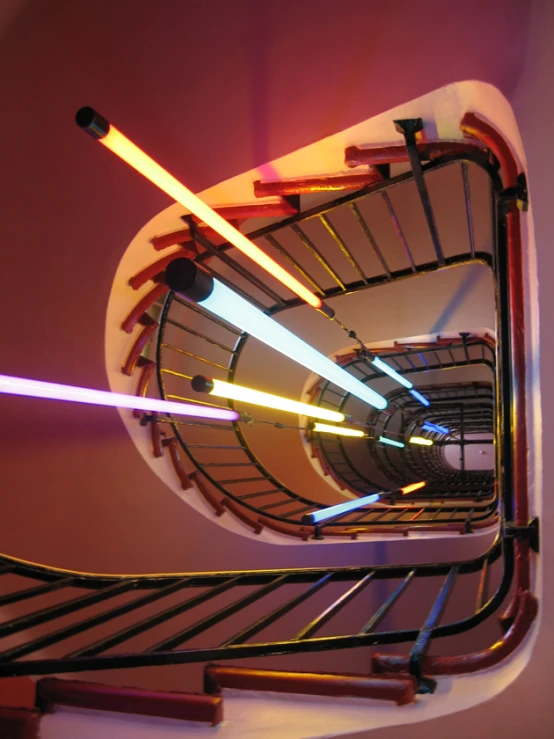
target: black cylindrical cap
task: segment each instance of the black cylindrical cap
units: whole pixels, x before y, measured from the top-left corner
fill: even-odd
[[[108,134],[110,127],[110,122],[91,107],[85,106],[80,109],[75,116],[75,120],[78,126],[90,134],[93,138],[98,139],[104,138]]]
[[[213,380],[205,377],[201,375],[196,375],[191,381],[192,389],[197,392],[205,393],[209,393],[213,390],[214,386]]]
[[[186,298],[195,302],[201,302],[209,297],[213,290],[214,282],[212,277],[191,260],[186,258],[178,258],[169,263],[165,272],[165,282],[170,289]]]
[[[335,315],[335,311],[329,306],[323,302],[321,306],[318,310],[328,318],[332,320],[333,319]]]

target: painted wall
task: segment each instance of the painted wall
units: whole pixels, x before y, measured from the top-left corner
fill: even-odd
[[[115,162],[91,153],[91,142],[75,132],[71,117],[77,108],[90,102],[118,121],[128,121],[128,134],[198,190],[456,79],[480,79],[496,85],[514,104],[527,153],[539,274],[550,274],[550,174],[553,164],[546,129],[554,104],[550,86],[552,7],[548,2],[467,2],[454,23],[446,20],[441,3],[372,8],[370,17],[366,2],[305,2],[293,8],[283,3],[188,3],[185,17],[180,3],[137,2],[129,15],[126,5],[98,2],[93,9],[63,0],[25,5],[4,32],[0,46],[0,89],[10,125],[2,144],[1,206],[3,211],[3,373],[106,388],[103,354],[104,315],[111,281],[123,249],[141,225],[165,205],[165,199]],[[54,413],[48,404],[5,397],[2,401],[2,548],[9,553],[62,566],[104,571],[212,568],[226,567],[296,565],[297,548],[284,552],[251,544],[229,533],[218,535],[218,551],[212,545],[209,525],[198,515],[189,513],[184,523],[181,505],[138,457],[116,411],[58,407]],[[410,734],[416,737],[433,729],[456,738],[477,730],[540,739],[551,735],[552,711],[548,690],[553,645],[551,575],[546,574],[539,642],[533,661],[515,685],[489,703],[430,727],[412,724]],[[554,342],[545,320],[540,337],[540,370],[545,378],[554,375]],[[542,410],[545,439],[551,438],[552,401],[536,396],[533,419],[539,424]],[[304,549],[302,565],[336,562],[341,553]],[[533,457],[537,483],[552,481],[554,460]],[[353,28],[372,29],[371,43],[352,44]],[[350,550],[349,561],[367,562],[373,551],[366,546]],[[540,291],[542,315],[552,312],[550,290]],[[542,508],[543,530],[553,523],[551,507]],[[425,546],[414,543],[414,559],[425,559]],[[545,536],[542,557],[552,560],[551,544]],[[392,739],[406,732],[400,728],[382,731]]]

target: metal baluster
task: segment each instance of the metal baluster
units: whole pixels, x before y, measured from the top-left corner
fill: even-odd
[[[293,638],[294,641],[310,638],[330,620],[334,616],[348,604],[352,601],[354,597],[364,590],[367,585],[371,582],[375,575],[375,572],[369,572],[352,587],[337,599],[299,632]]]

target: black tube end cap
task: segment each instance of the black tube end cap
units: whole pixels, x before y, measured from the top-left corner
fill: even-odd
[[[109,121],[102,116],[90,106],[85,106],[77,111],[75,118],[76,124],[94,138],[99,139],[103,138],[108,134],[110,127]]]
[[[191,379],[191,383],[192,389],[197,392],[204,393],[209,393],[213,390],[214,386],[213,380],[212,380],[201,375],[197,375]]]

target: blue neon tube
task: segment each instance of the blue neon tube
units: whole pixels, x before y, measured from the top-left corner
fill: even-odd
[[[334,517],[346,512],[355,510],[378,501],[381,494],[373,494],[368,496],[354,500],[328,507],[319,511],[307,514],[302,517],[302,523],[311,524],[316,524]]]
[[[370,405],[381,410],[387,408],[387,400],[326,357],[321,353],[220,282],[214,278],[212,292],[207,298],[198,301],[199,304],[224,320],[236,326],[286,356],[340,387]]]
[[[405,444],[388,438],[383,436],[380,436],[378,440],[381,443],[400,448],[404,448]]]
[[[450,434],[450,430],[448,428],[435,424],[429,422],[425,422],[422,426],[422,429],[428,431],[445,434]]]
[[[417,400],[425,406],[428,407],[430,406],[430,401],[421,394],[416,390],[412,388],[411,390],[410,388],[410,394]]]

